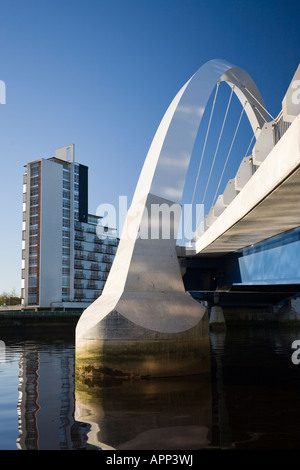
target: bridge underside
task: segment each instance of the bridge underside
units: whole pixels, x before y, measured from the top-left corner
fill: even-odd
[[[196,290],[195,291],[191,290],[190,293],[196,299],[206,301],[212,305],[217,304],[223,307],[252,308],[262,308],[282,305],[291,298],[300,296],[300,284],[289,284],[291,285],[269,286],[264,285],[242,286],[233,286],[229,287],[225,290],[219,289],[215,291],[206,290],[202,291]],[[217,294],[217,302],[216,299],[216,292]]]
[[[283,302],[291,297],[300,295],[300,227],[291,230],[262,242],[235,252],[219,256],[203,254],[192,257],[178,257],[185,288],[195,297],[213,303],[217,293],[218,303],[223,306],[269,306]]]

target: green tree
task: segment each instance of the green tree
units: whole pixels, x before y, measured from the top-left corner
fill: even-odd
[[[0,306],[4,306],[5,305],[9,306],[18,305],[21,303],[21,299],[17,294],[14,288],[11,292],[3,291],[0,295]]]

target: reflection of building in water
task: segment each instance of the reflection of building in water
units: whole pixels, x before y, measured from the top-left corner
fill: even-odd
[[[20,354],[18,415],[19,423],[19,434],[16,445],[20,449],[46,449],[78,449],[86,446],[86,428],[74,422],[73,414],[74,408],[74,354],[73,350],[68,351],[64,350],[62,354],[57,354],[50,349],[43,351],[25,350]]]
[[[38,394],[37,390],[38,386],[38,353],[34,352],[30,352],[26,354],[22,353],[19,361],[20,370],[19,379],[20,377],[18,406],[19,430],[19,436],[17,440],[17,447],[21,449],[26,449],[30,450],[34,449],[38,449],[38,438],[37,419],[36,415],[39,408],[38,403]]]

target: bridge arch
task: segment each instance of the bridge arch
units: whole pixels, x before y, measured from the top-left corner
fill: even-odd
[[[269,119],[259,92],[251,77],[244,70],[225,61],[216,59],[206,63],[190,78],[177,94],[168,108],[157,130],[144,163],[137,185],[132,202],[125,221],[117,252],[102,294],[81,316],[76,329],[76,343],[93,338],[106,337],[107,333],[105,319],[114,312],[133,324],[146,330],[167,334],[177,334],[195,327],[205,314],[205,308],[185,293],[176,253],[176,237],[179,220],[177,216],[173,222],[170,239],[142,239],[137,236],[142,226],[149,230],[151,224],[160,224],[161,220],[148,217],[152,204],[165,204],[169,206],[180,203],[182,196],[186,175],[198,129],[211,93],[218,82],[225,81],[231,87],[243,106],[257,138],[261,126]]]
[[[242,69],[222,60],[212,60],[203,65],[180,90],[171,103],[158,129],[148,153],[140,180],[137,186],[137,192],[139,196],[139,183],[142,187],[141,192],[147,188],[149,192],[177,202],[181,201],[184,183],[196,136],[208,101],[217,82],[225,82],[230,86],[242,105],[248,118],[250,124],[257,138],[263,124],[269,120],[262,98],[254,82],[247,72]],[[156,168],[153,173],[151,183],[145,184],[144,173],[150,176],[153,162]]]

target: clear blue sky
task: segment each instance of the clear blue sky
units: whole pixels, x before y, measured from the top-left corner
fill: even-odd
[[[0,0],[0,80],[5,81],[7,89],[6,104],[0,106],[1,210],[0,250],[0,291],[20,290],[22,207],[22,177],[25,163],[36,158],[52,156],[56,148],[74,143],[77,161],[89,166],[89,209],[92,214],[102,202],[116,204],[120,195],[127,195],[130,202],[145,158],[158,125],[170,102],[181,87],[200,66],[210,59],[223,58],[247,70],[256,83],[271,114],[276,117],[281,108],[281,101],[300,61],[299,2],[289,1],[170,0]]]

